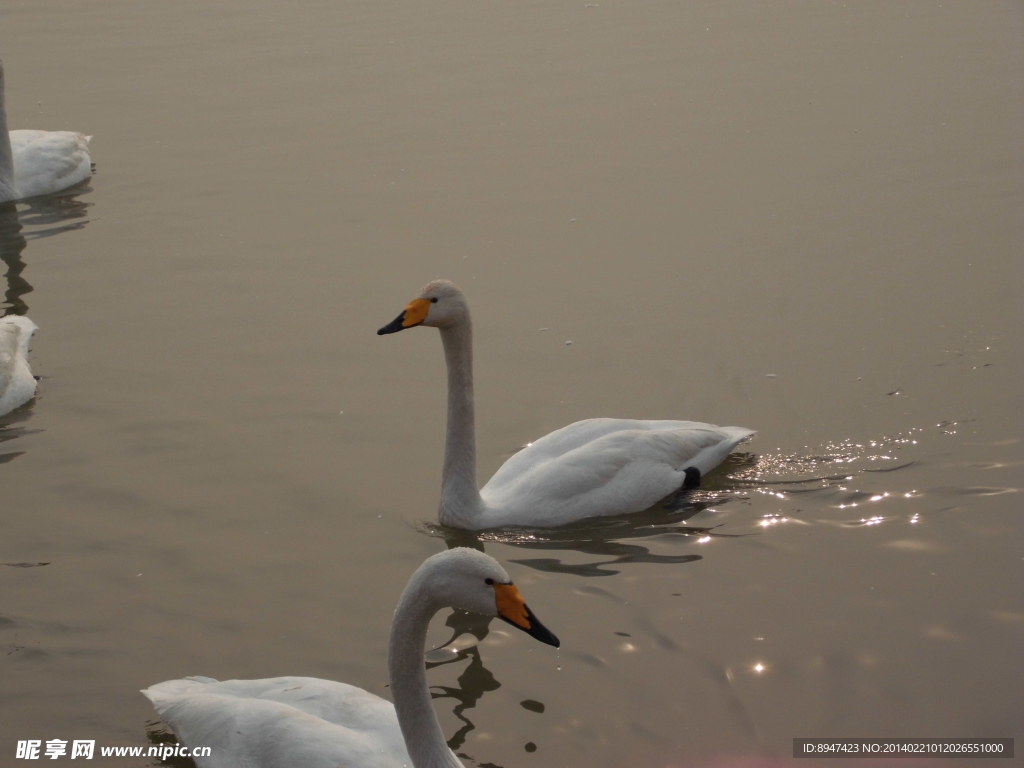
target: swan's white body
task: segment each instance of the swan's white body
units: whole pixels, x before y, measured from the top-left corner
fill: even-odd
[[[440,328],[448,370],[448,418],[439,520],[442,524],[472,530],[503,526],[553,527],[587,518],[642,511],[683,487],[690,467],[704,474],[720,463],[738,444],[755,434],[751,429],[718,426],[698,422],[597,418],[574,423],[540,438],[510,458],[481,490],[476,480],[471,320],[464,294],[448,280],[430,282],[398,318],[377,333],[388,333],[421,324]]]
[[[596,418],[573,423],[539,439],[506,461],[480,491],[484,511],[477,519],[482,527],[513,525],[545,527],[593,517],[642,511],[680,489],[686,481],[685,468],[694,467],[703,475],[722,462],[737,444],[753,435],[753,431],[737,427],[720,427],[698,422]]]
[[[22,405],[34,396],[37,382],[32,373],[27,360],[29,345],[33,334],[38,328],[31,320],[22,316],[13,315],[0,318],[0,416]]]
[[[211,755],[194,757],[199,768],[461,768],[462,764],[447,746],[434,711],[426,680],[423,650],[430,618],[443,607],[457,607],[490,616],[500,616],[545,642],[556,645],[558,641],[532,616],[501,566],[489,556],[474,550],[456,548],[429,558],[413,575],[399,602],[392,625],[389,653],[390,684],[395,705],[358,687],[332,681],[301,677],[283,677],[261,680],[219,682],[210,678],[197,677],[163,682],[143,691],[181,742],[191,748],[210,747]]]
[[[216,681],[210,678],[197,677],[163,682],[143,691],[180,741],[191,747],[210,746],[211,756],[195,758],[200,768],[239,768],[285,766],[308,768],[340,768],[350,766],[385,768],[412,765],[392,703],[354,686],[316,678],[282,677],[269,679]]]
[[[3,65],[0,61],[0,202],[23,199],[56,192],[83,181],[91,175],[91,160],[88,147],[89,137],[77,132],[64,131],[20,130],[8,131],[5,106]]]

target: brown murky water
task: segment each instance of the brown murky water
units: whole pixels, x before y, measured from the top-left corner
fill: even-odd
[[[539,537],[509,534],[476,542],[506,564],[536,612],[564,641],[560,652],[464,616],[439,617],[431,636],[438,644],[459,632],[458,655],[431,654],[441,723],[470,766],[693,766],[756,756],[788,760],[794,736],[997,736],[1024,737],[1024,589],[1021,244],[1024,240],[1024,15],[1017,2],[433,2],[7,2],[0,11],[10,125],[91,132],[97,172],[85,190],[0,210],[0,254],[7,266],[7,311],[26,311],[41,327],[30,358],[41,387],[32,404],[0,420],[0,561],[45,567],[0,567],[0,765],[12,764],[17,739],[96,739],[99,745],[140,745],[164,736],[139,688],[191,673],[223,678],[303,674],[345,680],[384,695],[387,628],[398,592],[420,560],[447,545],[433,528],[442,453],[445,379],[435,331],[375,336],[428,278],[447,276],[464,287],[474,308],[481,477],[528,440],[587,416],[697,419],[758,429],[756,442],[675,509]]]

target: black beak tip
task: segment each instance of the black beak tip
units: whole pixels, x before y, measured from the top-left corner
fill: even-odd
[[[535,639],[541,642],[552,646],[556,648],[560,648],[560,640],[537,619],[528,606],[524,606],[530,626],[527,630],[503,616],[499,617],[508,623],[512,626],[525,632]]]
[[[560,639],[555,635],[542,625],[537,623],[529,633],[533,637],[539,641],[559,649],[560,647]]]
[[[377,335],[384,335],[398,332],[406,328],[403,324],[405,317],[405,312],[403,311],[395,320],[377,330]]]

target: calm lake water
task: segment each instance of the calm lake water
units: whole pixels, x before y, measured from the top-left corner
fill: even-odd
[[[794,736],[988,736],[1024,738],[1024,570],[1022,386],[1024,382],[1024,12],[1019,2],[518,2],[68,2],[5,0],[0,15],[10,128],[76,129],[94,135],[92,181],[62,196],[0,208],[7,311],[26,313],[39,325],[30,360],[41,381],[35,401],[0,420],[0,563],[47,565],[0,568],[0,765],[13,765],[17,739],[91,739],[109,747],[169,739],[139,688],[194,673],[224,679],[298,674],[340,679],[386,696],[386,639],[397,595],[422,559],[452,543],[481,546],[505,564],[539,618],[563,639],[559,652],[471,616],[440,614],[429,637],[437,646],[457,634],[456,651],[428,654],[442,725],[468,766],[696,767],[764,757],[788,764]],[[445,376],[435,330],[376,336],[428,279],[445,276],[462,285],[474,310],[481,479],[530,439],[589,416],[695,419],[758,429],[758,436],[697,492],[644,515],[561,530],[446,538],[435,526],[444,430]]]

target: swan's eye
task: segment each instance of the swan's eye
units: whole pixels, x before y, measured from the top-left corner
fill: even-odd
[[[438,303],[439,299],[436,297],[434,297],[430,299],[431,304],[432,303]]]
[[[484,583],[490,586],[493,586],[494,582],[495,581],[491,578],[486,578]]]

